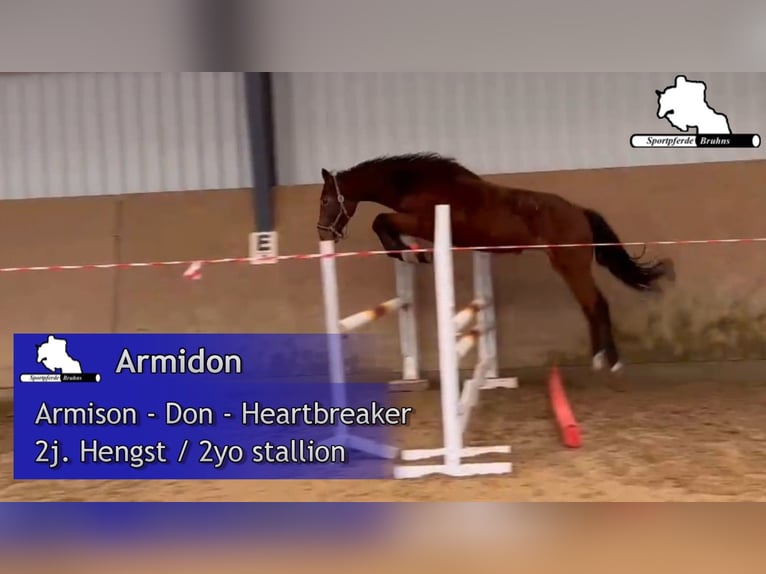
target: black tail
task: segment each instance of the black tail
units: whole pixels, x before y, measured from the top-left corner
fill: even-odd
[[[675,277],[673,262],[669,259],[664,259],[657,262],[647,263],[641,263],[639,258],[632,257],[622,245],[596,246],[594,250],[597,263],[605,267],[616,277],[631,288],[641,291],[657,291],[656,281],[665,276],[672,281]],[[594,243],[621,243],[618,236],[601,214],[589,209],[583,209],[589,222],[594,238]]]

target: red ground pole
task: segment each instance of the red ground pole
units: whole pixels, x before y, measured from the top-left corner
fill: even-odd
[[[561,434],[563,444],[569,448],[579,448],[582,442],[580,430],[570,406],[564,390],[562,378],[557,366],[553,366],[550,372],[548,388],[551,405]]]

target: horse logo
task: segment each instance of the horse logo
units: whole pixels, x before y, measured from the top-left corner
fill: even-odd
[[[71,357],[67,351],[67,341],[62,338],[57,338],[53,335],[49,335],[46,341],[36,346],[37,350],[37,363],[46,367],[49,371],[54,372],[58,371],[68,374],[82,374],[80,362]]]
[[[35,364],[43,366],[48,372],[24,373],[19,376],[21,383],[50,383],[73,382],[100,382],[101,378],[99,373],[84,372],[80,361],[72,355],[68,349],[68,342],[66,338],[50,334],[42,342],[35,344]]]
[[[708,85],[703,81],[690,79],[683,75],[677,75],[672,84],[660,89],[655,89],[656,103],[656,118],[666,122],[679,133],[683,131],[684,135],[662,133],[650,134],[633,134],[630,141],[632,148],[705,147],[754,148],[760,147],[761,136],[754,133],[733,133],[728,115],[714,108],[708,100]]]
[[[702,81],[690,81],[683,75],[678,75],[675,79],[675,83],[661,91],[656,89],[655,93],[658,97],[658,105],[657,118],[666,119],[674,128],[686,133],[690,127],[695,127],[698,134],[731,134],[728,117],[712,108],[706,99],[707,89],[706,83]]]

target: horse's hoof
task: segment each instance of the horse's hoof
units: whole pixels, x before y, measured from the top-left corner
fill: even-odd
[[[592,367],[594,371],[600,371],[604,368],[605,364],[605,351],[600,351],[594,355],[592,359]]]
[[[400,259],[405,262],[408,263],[413,264],[419,262],[419,259],[416,254],[406,251],[400,255]]]
[[[611,373],[616,374],[620,373],[623,369],[624,368],[623,364],[619,361],[617,361],[610,369]]]

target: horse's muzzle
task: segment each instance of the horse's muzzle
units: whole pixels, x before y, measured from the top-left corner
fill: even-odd
[[[339,240],[339,237],[329,229],[318,227],[318,233],[320,241],[334,240],[336,244]]]

